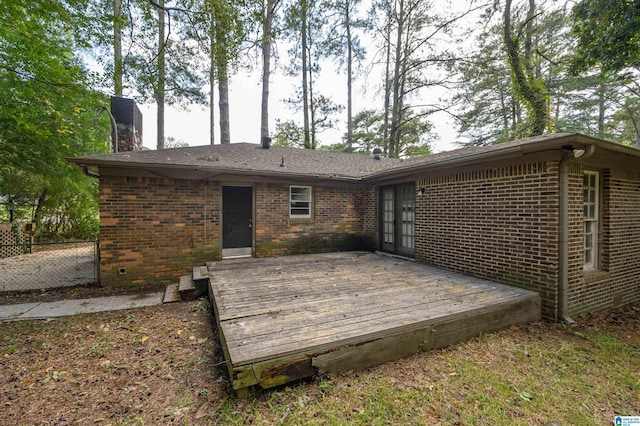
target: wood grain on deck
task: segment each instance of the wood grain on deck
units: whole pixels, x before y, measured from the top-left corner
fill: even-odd
[[[298,357],[318,357],[318,364],[337,371],[336,360],[351,356],[355,350],[345,348],[380,340],[392,344],[414,339],[416,347],[422,347],[422,340],[431,339],[430,346],[442,346],[483,331],[492,331],[512,324],[539,318],[539,299],[536,293],[466,276],[461,274],[402,259],[362,252],[347,252],[228,262],[210,263],[212,299],[225,351],[233,369],[280,359],[287,360]],[[350,369],[354,362],[344,360]],[[336,351],[336,359],[327,354]],[[530,309],[537,306],[538,313]]]

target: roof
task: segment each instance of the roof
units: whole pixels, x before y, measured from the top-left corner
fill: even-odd
[[[211,145],[148,151],[132,151],[109,154],[92,155],[73,158],[69,160],[81,166],[96,166],[100,168],[147,168],[168,169],[177,168],[183,170],[221,172],[235,174],[293,176],[300,177],[304,176],[353,180],[401,164],[401,160],[393,158],[381,158],[377,160],[365,155],[274,146],[265,150],[259,144],[241,143],[222,145]]]
[[[486,161],[506,159],[539,152],[554,151],[560,156],[562,147],[567,145],[578,146],[595,145],[609,152],[616,152],[640,159],[640,150],[626,146],[579,134],[562,133],[535,137],[489,146],[464,148],[405,160],[383,157],[378,160],[366,155],[273,146],[269,149],[263,149],[259,144],[239,143],[224,145],[211,145],[160,150],[126,152],[85,156],[68,159],[96,175],[105,170],[116,170],[126,174],[128,170],[144,170],[160,176],[204,179],[232,175],[348,181],[352,182],[375,181],[399,177],[426,170],[482,163]]]

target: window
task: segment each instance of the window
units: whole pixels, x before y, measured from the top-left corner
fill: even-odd
[[[598,254],[598,198],[598,185],[599,177],[597,172],[584,172],[584,199],[583,203],[584,221],[584,269],[593,269],[597,268]]]
[[[290,218],[311,218],[312,204],[312,187],[308,186],[290,186]]]

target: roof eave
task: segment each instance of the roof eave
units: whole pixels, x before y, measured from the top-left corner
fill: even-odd
[[[361,183],[362,178],[358,176],[327,175],[287,172],[286,170],[278,171],[241,169],[222,167],[207,167],[191,165],[171,164],[156,164],[144,162],[129,162],[125,163],[117,161],[111,161],[99,160],[87,161],[80,158],[70,158],[69,161],[83,168],[88,175],[94,177],[100,177],[99,168],[107,168],[137,170],[143,170],[156,175],[162,178],[162,171],[173,170],[180,170],[196,172],[211,172],[211,178],[220,175],[252,176],[259,177],[283,178],[295,180],[334,181],[352,183]],[[97,173],[89,173],[90,170],[97,170]]]
[[[434,170],[473,165],[487,160],[498,161],[559,149],[568,144],[578,144],[583,145],[596,144],[611,149],[613,144],[605,142],[600,139],[576,133],[553,136],[546,140],[540,140],[535,143],[501,147],[496,144],[497,148],[489,151],[479,151],[452,157],[448,157],[430,162],[419,163],[399,168],[377,172],[363,178],[363,182],[372,182],[389,180],[411,175],[424,170]],[[636,149],[622,145],[615,145],[613,150],[633,155],[640,156],[640,151]]]

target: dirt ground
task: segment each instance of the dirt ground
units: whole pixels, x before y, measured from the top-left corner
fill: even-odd
[[[218,403],[229,397],[223,366],[215,366],[222,359],[206,301],[202,300],[133,310],[62,318],[50,321],[28,321],[0,324],[0,403],[0,425],[33,424],[51,425],[84,424],[125,424],[142,419],[149,425],[179,423],[198,417],[198,408]]]
[[[555,389],[564,379],[587,367],[591,347],[612,345],[614,355],[620,349],[629,352],[630,368],[638,371],[640,365],[634,355],[640,348],[640,304],[581,317],[574,327],[540,322],[517,327],[439,350],[422,353],[363,371],[321,378],[280,388],[253,392],[248,401],[236,400],[231,390],[208,301],[202,300],[124,311],[75,316],[46,321],[23,321],[0,324],[0,425],[156,425],[173,424],[196,425],[219,424],[344,424],[354,419],[356,424],[468,424],[468,419],[482,415],[482,404],[491,402],[511,408],[497,414],[524,424],[528,416],[533,416],[532,424],[573,424],[568,420],[581,408],[596,420],[582,424],[601,424],[617,413],[640,414],[637,374],[628,371],[631,388],[609,384],[593,376],[583,390],[569,382],[556,396]],[[514,384],[527,373],[541,388],[557,380],[548,390],[524,391],[505,390],[505,398],[496,385],[477,385],[470,377],[483,363],[492,372],[503,372]],[[553,352],[573,347],[577,362],[569,361],[567,353],[562,356],[562,365],[555,366]],[[75,289],[71,295],[80,298],[101,294],[101,288]],[[567,395],[583,404],[574,408],[562,399]],[[47,293],[50,299],[68,297],[69,293]],[[499,425],[504,417],[476,423]],[[535,400],[546,393],[556,404]],[[606,340],[594,343],[592,336],[605,336]],[[541,371],[548,372],[550,376],[540,381]],[[11,300],[23,302],[26,295]],[[606,367],[598,363],[594,372]]]

